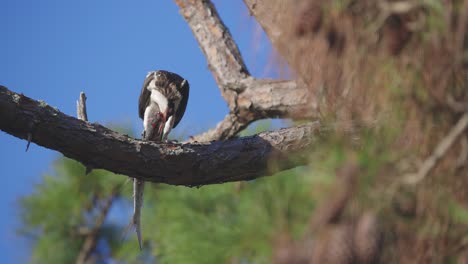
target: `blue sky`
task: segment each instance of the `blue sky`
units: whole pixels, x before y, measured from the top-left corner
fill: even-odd
[[[145,0],[135,1],[113,0],[89,0],[73,1],[51,0],[0,0],[0,84],[33,98],[43,100],[67,114],[76,116],[75,103],[81,90],[87,94],[88,117],[90,121],[104,124],[115,123],[127,123],[138,133],[142,128],[137,112],[137,102],[142,83],[148,71],[162,69],[176,72],[190,81],[191,92],[186,114],[174,134],[194,135],[214,126],[228,111],[211,74],[208,69],[206,61],[190,29],[181,16],[175,2],[167,0]],[[25,263],[28,259],[28,243],[14,233],[18,224],[17,198],[31,192],[34,184],[40,181],[42,175],[51,171],[51,162],[61,154],[33,144],[25,154],[26,142],[0,131],[0,161],[3,187],[0,193],[0,252],[3,263]],[[271,48],[266,38],[250,16],[241,1],[219,0],[214,2],[222,18],[234,37],[252,74],[257,77],[274,77],[275,73],[271,69]]]

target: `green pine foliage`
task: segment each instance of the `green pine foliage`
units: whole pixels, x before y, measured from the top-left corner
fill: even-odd
[[[148,192],[151,197],[150,201],[145,201],[145,205],[150,205],[144,212],[143,225],[146,234],[154,239],[153,254],[163,263],[225,263],[231,260],[246,261],[250,263],[268,263],[272,252],[272,243],[275,239],[275,235],[284,232],[294,232],[299,233],[305,227],[313,205],[308,182],[310,177],[296,169],[280,173],[274,176],[249,182],[206,186],[197,189],[182,187],[164,186],[152,192]]]
[[[378,241],[383,236],[383,245],[371,245],[383,261],[394,263],[411,262],[453,263],[466,257],[468,214],[466,207],[466,159],[458,159],[467,148],[457,141],[419,183],[407,186],[406,179],[421,168],[422,162],[433,156],[437,145],[445,139],[462,114],[459,109],[467,97],[465,75],[466,49],[463,45],[465,33],[463,1],[447,1],[449,8],[435,0],[422,1],[419,7],[406,14],[388,14],[372,1],[323,1],[324,15],[319,15],[320,33],[308,34],[320,43],[329,43],[329,49],[320,60],[315,60],[321,54],[311,52],[309,56],[297,56],[301,61],[292,61],[292,66],[305,65],[311,61],[324,61],[324,79],[313,80],[322,83],[319,99],[321,122],[334,128],[323,134],[310,151],[310,165],[281,172],[276,175],[247,182],[230,183],[190,188],[148,183],[145,189],[142,221],[143,251],[139,250],[135,234],[132,229],[121,239],[132,213],[132,184],[123,184],[129,179],[100,169],[84,176],[85,167],[76,162],[62,157],[56,161],[53,175],[46,175],[31,194],[21,199],[21,234],[31,238],[33,244],[31,263],[75,263],[86,236],[81,230],[92,229],[104,201],[115,193],[112,208],[119,212],[120,222],[111,222],[109,216],[98,232],[99,245],[94,249],[92,263],[111,259],[120,263],[271,263],[282,238],[300,241],[312,238],[318,247],[318,256],[332,247],[346,253],[350,250],[345,240],[335,241],[329,237],[341,228],[356,224],[367,213],[378,218],[377,232],[369,235],[369,241]],[[313,234],[305,232],[313,216],[316,204],[322,205],[346,184],[350,196],[339,212],[339,219]],[[242,132],[239,136],[247,136],[263,131],[271,125],[270,121],[256,123],[254,127]],[[339,169],[346,169],[347,164],[357,165],[357,171],[348,182]],[[343,39],[343,48],[336,49],[328,37],[336,35]],[[340,101],[344,82],[350,100]],[[355,129],[356,136],[349,136],[348,125]],[[376,24],[375,17],[388,17]],[[308,53],[299,46],[300,55]],[[347,25],[357,25],[352,31]],[[453,45],[458,38],[460,45]],[[356,9],[363,14],[357,16]]]
[[[125,229],[132,213],[132,183],[125,184],[127,178],[102,170],[93,170],[89,176],[84,174],[85,168],[78,162],[65,158],[59,158],[54,165],[54,174],[45,175],[42,182],[37,184],[33,193],[20,199],[22,226],[20,233],[31,238],[34,244],[31,263],[71,263],[75,262],[84,240],[84,235],[80,234],[80,230],[92,228],[103,200],[110,196],[117,186],[120,190],[112,206],[122,220],[117,223],[107,220],[98,232],[99,238],[110,249],[109,257],[122,263],[213,263],[225,263],[231,261],[254,263],[270,263],[274,240],[282,234],[286,233],[298,239],[307,224],[314,205],[313,192],[310,188],[312,181],[317,181],[317,177],[311,177],[307,169],[302,167],[282,172],[274,176],[241,183],[230,183],[192,188],[159,184],[148,184],[145,189],[142,222],[144,250],[139,251],[134,230],[129,229],[124,238]],[[254,129],[256,133],[268,128],[271,124],[259,122]],[[98,245],[93,253],[99,258],[104,259],[102,246]]]
[[[42,182],[36,185],[33,193],[20,200],[22,226],[19,233],[31,238],[34,244],[31,260],[32,263],[74,263],[84,240],[81,231],[92,229],[97,216],[97,209],[102,203],[103,199],[109,197],[113,187],[120,185],[124,182],[125,178],[103,170],[93,170],[89,175],[85,175],[85,167],[73,160],[65,158],[59,158],[54,165],[54,175],[44,175]],[[104,231],[102,235],[108,235]]]

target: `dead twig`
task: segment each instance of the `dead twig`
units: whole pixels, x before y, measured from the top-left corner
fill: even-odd
[[[420,167],[417,173],[409,174],[404,177],[404,183],[409,184],[416,184],[422,181],[429,173],[433,169],[437,163],[445,154],[450,148],[456,140],[463,132],[467,128],[468,124],[468,112],[466,112],[459,120],[456,124],[450,131],[447,136],[443,138],[441,142],[436,147],[432,155],[427,158]]]
[[[87,98],[84,92],[80,92],[80,96],[78,101],[76,102],[77,110],[77,118],[84,121],[88,121],[87,111],[86,104],[86,100]],[[85,164],[85,175],[87,175],[92,171],[92,167]]]
[[[81,249],[76,260],[76,264],[82,264],[86,263],[89,257],[96,247],[98,238],[99,231],[100,231],[111,207],[115,198],[119,195],[122,185],[116,185],[109,196],[103,201],[103,205],[100,209],[99,215],[97,217],[94,226],[86,236]]]
[[[84,121],[88,121],[86,104],[86,100],[87,98],[84,92],[81,92],[80,95],[79,100],[76,102],[77,106],[77,118]]]

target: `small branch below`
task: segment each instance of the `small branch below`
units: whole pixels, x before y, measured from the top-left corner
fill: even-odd
[[[419,169],[417,173],[408,175],[404,178],[404,182],[408,184],[416,184],[423,180],[450,148],[456,140],[465,130],[468,126],[468,112],[466,112],[460,119],[457,123],[451,130],[447,136],[438,144],[433,153],[429,158],[427,158]]]
[[[120,193],[121,185],[117,185],[113,190],[109,196],[103,201],[103,205],[95,222],[94,226],[91,231],[87,234],[77,258],[76,264],[82,264],[86,263],[89,257],[95,249],[97,244],[98,238],[98,234],[102,227],[114,200],[118,195]]]

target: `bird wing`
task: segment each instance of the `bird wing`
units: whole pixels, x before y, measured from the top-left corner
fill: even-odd
[[[176,115],[176,119],[175,119],[173,127],[175,128],[182,118],[185,112],[189,96],[189,85],[188,81],[184,79],[180,84],[178,87],[179,92],[181,93],[182,97],[177,110]]]
[[[158,71],[150,73],[145,80],[142,88],[139,100],[139,115],[141,119],[143,119],[146,108],[150,102],[151,98],[151,92],[147,88],[150,82],[156,79],[155,86],[162,90],[165,95],[169,98],[181,98],[178,108],[175,114],[175,118],[173,127],[175,128],[182,118],[185,112],[188,100],[189,94],[189,84],[187,80],[178,75],[178,74],[162,70],[158,70]],[[172,89],[173,86],[177,89]]]
[[[147,88],[152,80],[154,79],[154,74],[151,73],[147,75],[147,76],[142,87],[139,99],[139,103],[138,107],[139,117],[144,120],[144,116],[146,108],[149,104],[150,103],[151,93]]]

